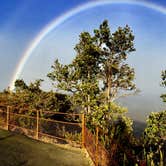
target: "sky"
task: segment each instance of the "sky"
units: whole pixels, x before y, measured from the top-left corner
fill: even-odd
[[[51,71],[51,66],[55,59],[59,59],[61,62],[66,64],[71,62],[75,55],[74,48],[79,39],[79,34],[84,31],[88,31],[92,34],[94,29],[99,27],[99,26],[105,18],[109,21],[111,32],[114,32],[119,26],[123,27],[127,24],[130,26],[135,36],[135,44],[136,52],[129,54],[128,62],[130,66],[134,67],[136,75],[135,81],[137,86],[141,91],[139,95],[118,100],[124,105],[128,107],[130,112],[134,118],[137,116],[141,119],[145,120],[145,114],[143,109],[138,106],[143,105],[147,107],[145,108],[146,115],[151,111],[158,111],[166,106],[160,101],[160,94],[164,93],[164,89],[160,87],[160,78],[161,70],[166,69],[166,35],[165,31],[166,27],[166,14],[160,12],[158,10],[149,8],[150,7],[130,3],[126,3],[122,0],[121,3],[98,5],[79,12],[66,19],[61,23],[50,31],[37,45],[27,60],[21,71],[19,78],[23,78],[28,83],[37,79],[41,78],[45,80],[43,84],[44,89],[52,88],[50,83],[46,76],[49,71]],[[83,6],[90,2],[94,3],[98,0],[91,0],[27,0],[1,0],[0,5],[0,57],[1,61],[0,70],[0,91],[1,91],[9,86],[19,64],[27,49],[42,30],[59,17],[63,18],[63,16],[79,6]],[[136,0],[132,2],[144,2],[159,6],[164,9],[166,13],[166,0],[148,0],[146,1]],[[112,2],[116,2],[119,0],[112,0]]]

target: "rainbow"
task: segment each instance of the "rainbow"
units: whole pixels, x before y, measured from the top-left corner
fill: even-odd
[[[23,54],[17,66],[9,85],[10,89],[13,90],[14,88],[14,83],[16,79],[18,79],[28,59],[32,54],[35,49],[40,43],[50,32],[61,24],[68,19],[77,14],[84,11],[101,5],[120,4],[124,4],[137,5],[152,9],[153,10],[155,10],[163,14],[166,14],[166,8],[155,4],[154,3],[150,3],[146,1],[141,1],[125,0],[115,0],[117,1],[109,0],[95,0],[97,1],[92,1],[81,5],[76,7],[65,13],[57,18],[56,18],[43,28],[39,33],[32,41],[27,48]]]

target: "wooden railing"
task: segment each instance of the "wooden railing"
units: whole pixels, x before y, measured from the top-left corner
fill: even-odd
[[[86,127],[85,120],[85,114],[64,113],[51,111],[37,110],[22,109],[14,107],[6,106],[0,106],[0,127],[7,130],[16,132],[21,133],[31,138],[46,142],[53,143],[68,143],[74,146],[81,147],[86,149],[95,166],[105,166],[110,165],[110,157],[108,152],[103,145],[99,142],[99,130],[97,126],[93,133]]]
[[[5,106],[0,106],[0,127],[4,129],[17,132],[22,133],[26,135],[35,139],[56,142],[64,142],[74,144],[78,146],[83,146],[84,144],[84,116],[83,114],[63,113],[51,111],[36,110],[32,110],[30,111],[27,109],[18,109],[13,107]]]

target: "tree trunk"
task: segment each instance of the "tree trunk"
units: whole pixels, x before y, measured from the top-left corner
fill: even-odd
[[[108,112],[110,109],[110,103],[111,99],[110,95],[111,91],[111,82],[112,72],[112,68],[110,63],[108,61],[107,64],[108,72],[107,70],[108,74],[107,72],[108,76],[107,74],[108,78],[107,76],[107,100],[108,108]]]
[[[90,79],[90,73],[88,69],[88,82]],[[88,103],[91,103],[90,102],[90,95],[88,93]],[[90,105],[88,104],[88,108],[87,109],[89,114],[90,112]]]
[[[88,113],[90,113],[90,105],[88,104]],[[91,103],[90,102],[90,95],[88,95],[88,103]]]
[[[107,87],[108,85],[107,90],[107,100],[109,104],[110,98],[110,90],[111,88],[109,78],[108,80],[108,84]]]
[[[107,93],[106,91],[107,104],[109,104],[110,100],[110,96],[111,86],[111,82],[112,70],[111,65],[108,60],[106,63],[106,70],[107,84],[107,91],[106,89]]]

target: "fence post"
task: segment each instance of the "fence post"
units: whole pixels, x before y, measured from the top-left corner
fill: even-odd
[[[9,130],[9,122],[10,110],[10,106],[7,106],[7,110],[6,121],[6,130]]]
[[[36,110],[36,139],[38,139],[38,138],[39,134],[38,136],[39,128],[39,112],[40,111]]]
[[[96,145],[95,144],[96,148],[96,165],[98,166],[99,162],[98,164],[98,137],[99,129],[100,128],[96,127],[96,143],[95,141]]]
[[[85,116],[86,115],[82,114],[82,148],[85,148]]]

